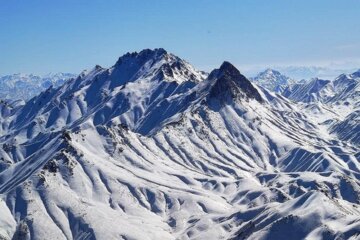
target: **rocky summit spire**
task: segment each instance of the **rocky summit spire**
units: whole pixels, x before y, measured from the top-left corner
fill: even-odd
[[[262,98],[257,90],[246,77],[241,74],[239,70],[230,63],[226,61],[220,66],[220,68],[215,70],[210,74],[209,78],[217,82],[215,82],[210,91],[210,98],[218,98],[219,100],[228,101],[232,99],[246,98],[249,99],[255,99],[260,102],[264,102]]]
[[[115,66],[120,65],[124,62],[135,61],[138,63],[144,63],[149,60],[151,59],[156,61],[157,60],[162,59],[160,58],[167,54],[167,52],[165,49],[161,48],[157,48],[155,49],[145,49],[139,52],[133,52],[131,53],[129,52],[121,56],[116,63]]]

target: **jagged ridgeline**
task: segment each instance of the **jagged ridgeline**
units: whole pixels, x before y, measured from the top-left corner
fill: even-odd
[[[187,62],[163,49],[147,50],[121,56],[112,68],[97,67],[65,82],[60,88],[50,88],[23,104],[3,101],[0,105],[0,239],[306,239],[357,239],[360,231],[360,157],[358,141],[341,130],[356,126],[357,114],[350,116],[346,119],[336,118],[325,105],[317,105],[322,111],[314,111],[314,103],[298,103],[253,84],[228,61],[208,74],[197,70]]]

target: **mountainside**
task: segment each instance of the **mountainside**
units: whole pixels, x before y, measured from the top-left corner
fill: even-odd
[[[332,81],[328,80],[314,79],[307,83],[301,84],[295,84],[286,88],[282,94],[284,96],[294,101],[301,103],[303,110],[323,120],[323,124],[328,126],[329,133],[336,134],[342,140],[349,141],[356,144],[360,144],[360,137],[359,133],[360,127],[360,121],[359,117],[360,109],[360,70],[350,74],[342,74]]]
[[[0,99],[21,100],[27,100],[38,94],[42,91],[47,89],[49,86],[57,87],[61,86],[65,81],[71,78],[75,77],[75,75],[68,73],[57,73],[55,74],[49,74],[42,76],[30,74],[17,74],[2,76],[0,76]]]
[[[265,71],[261,72],[255,77],[251,80],[255,83],[269,90],[273,91],[277,93],[282,93],[287,86],[291,85],[296,83],[296,81],[282,74],[278,71],[271,69],[266,69]]]
[[[280,71],[282,73],[292,78],[297,79],[310,79],[315,78],[328,79],[332,79],[339,75],[344,73],[348,73],[352,72],[356,70],[353,66],[343,65],[345,64],[339,64],[341,65],[319,66],[277,66],[276,69]]]
[[[304,103],[315,102],[338,103],[349,100],[353,99],[354,101],[358,101],[360,82],[360,70],[350,74],[342,74],[332,81],[315,78],[307,82],[294,84],[286,87],[282,94],[286,97],[292,100],[299,102],[306,102]]]
[[[325,100],[334,94],[334,87],[330,80],[324,80],[316,78],[304,83],[299,83],[292,85],[288,86],[283,90],[282,95],[288,98],[297,102],[308,102],[306,103],[319,101],[321,102]]]
[[[312,112],[300,104],[253,84],[227,61],[209,74],[196,70],[189,63],[162,49],[147,50],[121,56],[113,67],[107,69],[97,66],[64,83],[60,88],[50,88],[23,104],[0,104],[0,158],[0,239],[306,239],[358,239],[360,230],[360,160],[359,143],[351,138],[334,133],[338,119],[329,113]],[[323,118],[332,116],[333,124],[323,124]],[[356,112],[344,125],[357,121]],[[337,87],[344,86],[339,78]]]

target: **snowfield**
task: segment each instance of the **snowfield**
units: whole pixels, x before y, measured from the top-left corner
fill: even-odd
[[[226,62],[208,74],[197,70],[185,61],[162,49],[147,50],[125,54],[109,69],[98,66],[81,74],[58,88],[50,88],[25,103],[3,101],[0,105],[0,239],[196,239],[360,239],[360,150],[359,90],[360,75],[341,76],[327,86],[306,83],[287,90],[290,99],[253,84],[230,63]],[[314,95],[314,86],[318,88]]]

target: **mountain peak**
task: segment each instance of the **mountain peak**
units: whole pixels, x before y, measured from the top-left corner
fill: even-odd
[[[233,65],[229,62],[228,61],[224,61],[221,65],[220,68],[214,70],[210,73],[209,78],[212,79],[217,78],[221,78],[222,76],[235,77],[242,76],[239,70]]]
[[[215,82],[210,91],[210,98],[216,98],[223,101],[227,102],[232,99],[238,99],[239,97],[243,97],[255,99],[262,103],[263,100],[259,93],[256,89],[246,77],[242,75],[238,69],[230,63],[226,61],[224,61],[220,68],[215,70],[209,75],[209,79],[213,80],[214,78]]]
[[[263,73],[278,73],[280,72],[276,70],[271,68],[268,68],[264,70]]]
[[[239,70],[229,62],[228,61],[224,61],[220,67],[219,70],[223,72],[236,73],[240,74]]]
[[[199,72],[184,60],[168,52],[162,48],[158,48],[154,49],[145,49],[139,52],[127,53],[119,58],[113,68],[114,74],[115,72],[116,85],[121,84],[141,78],[150,78],[154,80],[176,81],[179,84],[187,81],[198,82],[202,80],[206,77],[203,73]]]
[[[352,76],[350,77],[356,78],[360,78],[360,69],[359,69],[350,75]]]
[[[168,54],[166,50],[162,48],[156,48],[154,49],[145,49],[139,52],[128,52],[120,57],[116,63],[115,65],[119,65],[123,63],[124,61],[128,61],[130,59],[136,59],[136,60],[145,62],[148,60],[152,59],[157,60],[161,59],[164,55]]]
[[[268,68],[258,74],[255,78],[255,79],[259,79],[262,78],[267,77],[267,78],[275,76],[275,77],[290,78],[286,76],[281,73],[277,70],[269,68]]]
[[[278,71],[270,68],[267,68],[267,69],[261,72],[254,78],[253,79],[254,82],[263,87],[267,89],[275,92],[280,93],[289,85],[293,84],[296,82],[294,80],[282,74]]]
[[[266,70],[261,73],[267,74],[271,74],[277,76],[285,76],[282,74],[277,70],[269,68],[266,69]]]

